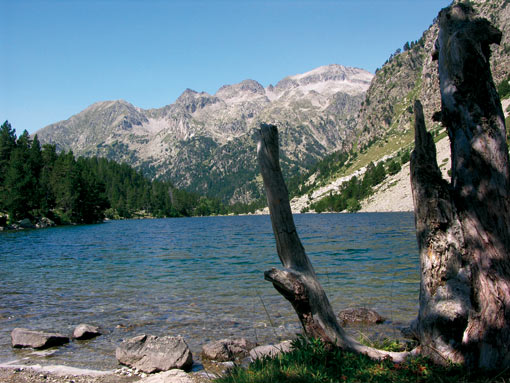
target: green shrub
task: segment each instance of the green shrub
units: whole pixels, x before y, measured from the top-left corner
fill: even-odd
[[[391,175],[397,174],[401,169],[401,165],[397,161],[393,160],[388,164],[388,173]]]
[[[509,75],[498,85],[497,90],[499,95],[501,99],[504,99],[510,97],[510,75]]]
[[[403,154],[401,158],[401,164],[403,165],[408,162],[409,162],[410,158],[410,154],[409,150],[406,150]]]

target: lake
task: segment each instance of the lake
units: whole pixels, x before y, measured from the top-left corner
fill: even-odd
[[[287,339],[301,330],[298,319],[290,306],[263,277],[264,270],[280,266],[269,216],[238,216],[112,221],[100,224],[0,233],[0,362],[26,358],[26,363],[59,364],[100,369],[116,368],[115,348],[124,339],[143,333],[158,335],[183,335],[196,357],[206,341],[235,336],[262,343]],[[419,260],[412,213],[359,213],[355,214],[301,214],[295,216],[298,233],[335,311],[350,307],[366,307],[375,309],[389,320],[376,331],[398,335],[398,328],[410,322],[418,312]],[[73,341],[50,354],[10,348],[10,333],[15,326],[70,334],[78,323],[88,323],[102,327],[104,335],[89,341]]]

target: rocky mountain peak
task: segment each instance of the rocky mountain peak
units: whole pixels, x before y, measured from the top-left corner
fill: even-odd
[[[108,110],[122,111],[123,110],[134,110],[139,109],[130,103],[122,99],[116,100],[109,100],[97,102],[93,104],[86,108],[83,112],[100,112]]]
[[[176,103],[177,104],[186,104],[195,99],[199,94],[198,92],[189,88],[188,88],[177,98]]]
[[[194,113],[198,110],[204,109],[206,106],[214,104],[218,101],[218,97],[212,96],[205,92],[201,92],[199,93],[193,90],[188,88],[180,95],[175,104],[184,108],[188,113]]]
[[[341,92],[353,95],[359,95],[364,93],[369,87],[374,74],[362,69],[346,67],[335,64],[320,67],[305,73],[286,77],[274,86],[268,87],[268,92],[272,93],[272,98],[281,96],[289,93],[293,94],[295,90],[305,93],[312,92],[316,92],[322,95],[331,96],[337,92]]]
[[[362,81],[371,80],[373,76],[371,73],[361,69],[355,68],[351,68],[336,64],[331,64],[333,65],[322,66],[305,73],[288,77],[291,79],[302,85],[313,83],[329,81],[353,81],[360,80]]]
[[[263,86],[255,80],[247,79],[237,84],[231,85],[224,85],[217,91],[215,95],[219,98],[226,101],[234,99],[245,99],[256,98],[261,96],[265,96],[265,90]]]

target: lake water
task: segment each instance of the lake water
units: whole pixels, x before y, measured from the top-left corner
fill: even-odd
[[[0,362],[17,359],[45,364],[63,364],[81,367],[108,369],[117,367],[114,348],[124,339],[143,333],[158,335],[182,335],[197,357],[202,344],[210,340],[243,336],[260,343],[273,342],[290,337],[301,329],[291,306],[263,278],[264,270],[280,266],[269,216],[240,216],[142,220],[113,221],[97,225],[75,226],[16,232],[0,233]],[[295,215],[298,232],[335,311],[352,306],[373,308],[390,320],[378,331],[399,333],[396,329],[412,320],[418,311],[419,267],[413,215],[409,213],[347,214]],[[74,342],[59,348],[50,355],[40,355],[29,350],[13,350],[10,345],[10,333],[15,326],[70,334],[78,323],[89,323],[102,327],[104,335],[89,341]]]

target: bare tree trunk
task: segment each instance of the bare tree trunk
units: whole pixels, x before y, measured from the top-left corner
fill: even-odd
[[[420,290],[420,308],[417,324],[422,353],[440,362],[446,360],[464,364],[469,367],[496,370],[510,367],[510,180],[505,126],[501,104],[493,83],[489,67],[490,43],[499,43],[502,34],[486,20],[474,17],[472,7],[461,4],[445,8],[439,15],[440,29],[435,56],[439,61],[439,71],[442,106],[440,117],[450,136],[452,155],[452,180],[450,185],[442,179],[435,158],[435,147],[432,138],[425,128],[420,102],[415,105],[416,146],[411,159],[411,173],[417,234],[420,251],[422,276]]]
[[[274,269],[265,272],[265,279],[272,282],[277,291],[291,303],[298,316],[306,335],[323,340],[328,343],[334,344],[346,350],[363,353],[375,359],[389,357],[398,362],[402,362],[409,353],[400,353],[380,351],[360,344],[346,334],[341,327],[338,322],[327,297],[322,287],[318,281],[312,265],[305,252],[297,233],[292,216],[289,200],[288,193],[279,164],[279,152],[277,126],[261,124],[257,153],[264,183],[278,254],[284,270]]]

